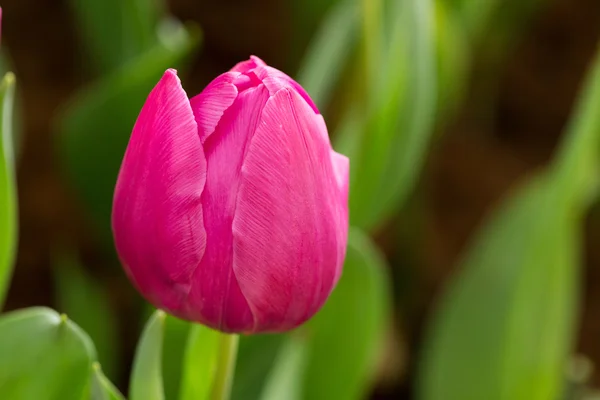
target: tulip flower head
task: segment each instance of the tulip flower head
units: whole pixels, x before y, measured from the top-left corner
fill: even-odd
[[[348,225],[348,159],[332,150],[325,123],[316,106],[301,86],[285,74],[253,57],[216,78],[198,95],[189,100],[174,69],[168,70],[149,95],[137,119],[122,164],[115,190],[112,219],[115,245],[126,272],[141,294],[155,306],[183,319],[199,322],[221,331],[250,333],[285,331],[302,324],[321,308],[339,279],[345,255]]]

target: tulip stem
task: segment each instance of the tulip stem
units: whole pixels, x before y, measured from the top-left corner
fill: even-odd
[[[232,334],[219,333],[218,347],[219,345],[216,371],[213,383],[211,400],[229,400],[232,386],[236,362],[239,337],[238,335]]]

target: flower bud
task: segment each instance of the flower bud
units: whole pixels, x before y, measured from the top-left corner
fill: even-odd
[[[332,150],[325,123],[316,106],[300,85],[283,73],[254,57],[216,78],[198,96],[188,99],[174,70],[168,70],[149,95],[136,122],[122,164],[115,190],[112,219],[115,244],[125,270],[142,295],[155,306],[183,319],[199,322],[221,331],[251,333],[289,330],[306,321],[321,308],[339,279],[345,255],[348,225],[348,159]]]

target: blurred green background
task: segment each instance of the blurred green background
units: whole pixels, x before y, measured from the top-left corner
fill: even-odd
[[[553,352],[569,341],[572,356],[562,364],[569,390],[580,386],[600,387],[600,332],[600,205],[592,194],[596,178],[568,190],[570,181],[580,181],[575,170],[562,180],[561,160],[585,160],[585,148],[600,147],[598,127],[590,129],[597,138],[576,140],[571,154],[567,134],[586,130],[570,122],[588,70],[592,67],[600,37],[600,2],[596,0],[439,0],[435,1],[263,0],[135,0],[3,0],[2,49],[10,69],[17,75],[16,147],[20,234],[17,260],[5,310],[44,304],[65,312],[92,336],[107,375],[125,392],[135,347],[147,311],[116,262],[108,230],[111,188],[130,129],[150,87],[167,67],[179,66],[187,94],[198,93],[211,79],[253,54],[298,79],[314,97],[326,119],[336,148],[352,157],[352,185],[351,212],[353,225],[368,233],[384,254],[385,278],[392,292],[391,309],[377,343],[377,360],[365,396],[372,399],[552,399],[541,394],[500,397],[480,395],[496,385],[492,377],[549,382],[553,372],[515,378],[494,368],[510,369],[511,355],[539,344],[544,366],[554,367]],[[366,291],[355,276],[354,285],[344,286],[343,303],[354,313]],[[258,371],[260,361],[270,365],[277,356],[255,344],[247,348],[246,359]],[[459,273],[490,264],[497,259],[499,273],[463,276]],[[470,398],[444,380],[462,382],[475,379]],[[513,318],[506,335],[492,333],[506,313]],[[329,380],[307,377],[313,391],[325,390]],[[517,279],[522,264],[546,268]],[[237,391],[244,392],[262,377],[239,376],[248,380]],[[589,173],[600,176],[596,155],[590,156]],[[564,399],[593,399],[570,391]],[[561,205],[581,218],[562,217]],[[531,320],[548,309],[551,319]],[[546,330],[557,335],[549,338],[531,333]],[[386,307],[361,314],[366,320]],[[600,115],[600,106],[581,113]],[[362,248],[363,233],[357,233],[357,248]],[[559,267],[564,265],[582,265],[579,270]],[[587,81],[590,88],[599,82],[592,77]]]

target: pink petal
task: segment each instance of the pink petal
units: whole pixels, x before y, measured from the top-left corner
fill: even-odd
[[[198,125],[198,131],[203,144],[207,137],[213,133],[224,112],[232,105],[238,94],[238,91],[235,84],[233,83],[240,74],[236,72],[229,72],[221,75],[215,79],[199,94],[190,100],[191,106]]]
[[[122,262],[129,275],[142,294],[156,306],[180,315],[182,304],[190,289],[190,277],[200,262],[205,250],[206,240],[201,199],[206,177],[206,163],[195,120],[187,97],[174,70],[168,70],[150,94],[136,122],[123,160],[114,195],[112,223],[116,247]]]
[[[323,304],[338,278],[345,249],[346,222],[342,220],[343,210],[342,198],[332,163],[329,143],[323,139],[323,127],[307,102],[293,89],[287,88],[276,93],[267,103],[259,126],[253,138],[242,168],[242,178],[233,225],[234,249],[234,271],[241,289],[255,317],[254,331],[281,331],[295,327],[313,315]]]
[[[233,273],[233,247],[232,224],[235,211],[238,188],[240,183],[242,163],[250,141],[256,129],[263,108],[268,98],[268,92],[263,84],[257,87],[247,89],[240,93],[234,103],[224,114],[215,131],[204,143],[204,147],[208,165],[207,183],[201,200],[204,206],[204,222],[207,233],[207,243],[206,252],[193,278],[194,286],[190,295],[190,307],[200,313],[205,323],[217,329],[228,331],[247,331],[252,329],[254,320],[250,309],[240,289]]]
[[[332,150],[330,152],[332,165],[339,191],[338,194],[339,201],[342,206],[338,208],[338,216],[340,223],[338,233],[338,242],[346,244],[347,242],[348,222],[349,218],[348,209],[349,183],[349,158]],[[338,253],[338,268],[336,284],[342,271],[343,264],[345,257],[346,246],[344,246],[343,251],[344,252]]]
[[[256,68],[254,72],[259,79],[263,81],[272,96],[281,89],[290,87],[297,91],[300,95],[307,103],[311,107],[315,114],[320,114],[318,108],[303,87],[290,77],[284,73],[267,65]]]
[[[255,56],[251,56],[249,60],[244,61],[237,64],[229,71],[233,72],[237,72],[244,73],[249,71],[258,67],[266,66],[267,64],[259,58]]]

